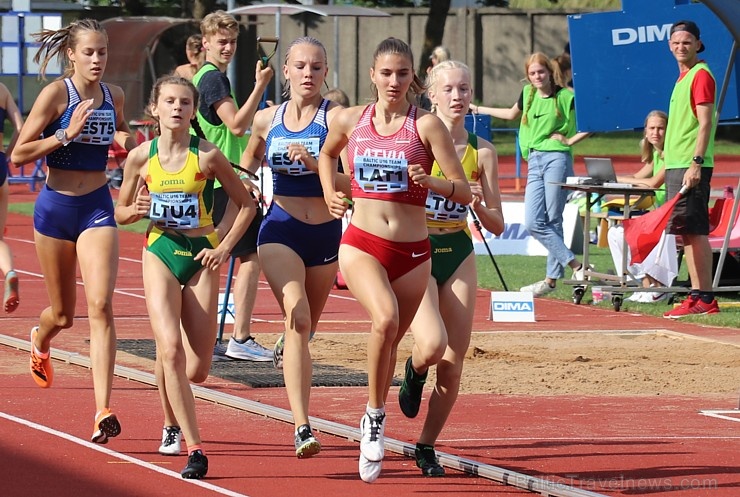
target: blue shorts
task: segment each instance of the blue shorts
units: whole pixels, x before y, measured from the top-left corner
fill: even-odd
[[[342,223],[340,219],[333,220],[317,225],[307,224],[296,219],[291,216],[274,201],[268,211],[259,231],[257,246],[272,243],[276,243],[286,246],[295,252],[303,261],[306,267],[323,265],[337,262],[338,250],[342,235]]]
[[[114,206],[107,183],[96,190],[82,196],[70,196],[61,194],[44,185],[37,198],[34,210],[34,229],[41,234],[53,238],[76,242],[81,233],[89,228],[110,227],[117,227],[114,217]]]
[[[0,187],[4,185],[6,181],[8,174],[8,163],[6,158],[6,154],[4,152],[0,152]]]

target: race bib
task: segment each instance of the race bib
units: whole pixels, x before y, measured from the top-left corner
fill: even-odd
[[[408,191],[408,161],[404,158],[395,158],[368,156],[359,155],[354,158],[355,181],[364,192],[387,193],[404,192]]]
[[[94,110],[89,116],[80,135],[73,140],[76,142],[95,145],[109,145],[113,142],[113,138],[115,133],[115,119],[113,110]]]
[[[426,202],[426,216],[428,220],[443,221],[459,221],[467,219],[467,206],[445,198],[436,192],[429,190]]]
[[[151,220],[161,227],[176,229],[191,229],[199,227],[199,212],[198,195],[193,193],[171,192],[165,193],[150,193],[151,199],[151,203],[149,216]]]
[[[296,143],[303,145],[309,153],[315,158],[319,156],[320,141],[319,137],[311,137],[307,138],[278,138],[271,140],[270,147],[268,151],[269,163],[274,172],[296,176],[306,175],[315,173],[307,168],[301,161],[291,161],[288,152],[288,145]]]

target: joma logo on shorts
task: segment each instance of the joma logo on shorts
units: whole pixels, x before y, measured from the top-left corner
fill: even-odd
[[[436,248],[434,251],[434,253],[449,253],[453,252],[453,249],[451,248]]]
[[[173,253],[173,255],[177,256],[181,256],[192,257],[192,252],[188,251],[178,250],[174,250]]]

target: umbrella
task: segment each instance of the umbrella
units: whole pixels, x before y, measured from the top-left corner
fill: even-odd
[[[631,254],[631,264],[641,263],[659,242],[676,204],[685,193],[687,189],[684,185],[676,196],[659,208],[653,211],[633,219],[627,219],[623,221],[625,239],[629,247]]]

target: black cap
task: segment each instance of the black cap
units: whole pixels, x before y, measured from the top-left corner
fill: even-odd
[[[700,30],[696,23],[692,21],[688,20],[682,20],[677,22],[672,25],[670,31],[670,36],[676,32],[683,31],[687,32],[691,34],[698,40],[700,40]],[[703,41],[700,47],[697,52],[699,53],[704,51],[705,47]]]

